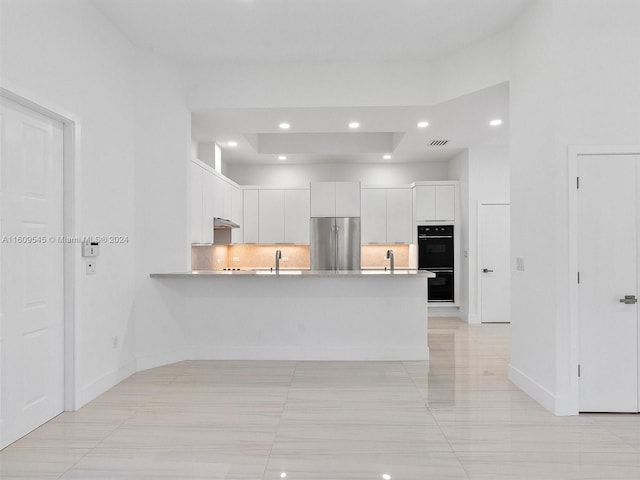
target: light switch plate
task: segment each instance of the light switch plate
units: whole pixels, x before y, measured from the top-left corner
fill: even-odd
[[[524,262],[524,258],[520,257],[517,257],[516,260],[516,270],[519,271],[524,271],[525,269]]]

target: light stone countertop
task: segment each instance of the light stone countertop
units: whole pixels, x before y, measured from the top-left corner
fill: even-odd
[[[435,274],[429,271],[413,269],[397,269],[393,272],[382,269],[350,270],[344,270],[342,271],[281,269],[279,273],[268,269],[256,269],[252,270],[195,271],[179,272],[155,273],[149,275],[153,278],[184,278],[207,277],[226,277],[230,276],[237,277],[301,277],[307,278],[330,277],[387,277],[392,276],[405,277],[409,276],[418,277],[434,278]]]

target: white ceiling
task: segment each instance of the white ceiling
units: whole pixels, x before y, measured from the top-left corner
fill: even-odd
[[[136,45],[185,63],[213,64],[221,68],[227,63],[266,64],[283,63],[380,62],[430,61],[507,29],[529,0],[93,0],[94,4]],[[408,162],[445,160],[471,145],[506,145],[508,141],[508,84],[503,84],[438,105],[424,106],[373,107],[236,109],[217,109],[192,112],[193,138],[201,142],[216,142],[223,146],[223,161],[252,164],[278,163],[277,154],[286,154],[288,163],[385,162],[382,155],[391,153],[393,162]],[[427,142],[436,139],[451,140],[445,147],[428,147]],[[362,123],[356,135],[346,125],[353,119]],[[492,128],[487,123],[494,118],[502,118],[505,122],[502,127]],[[293,127],[285,134],[277,126],[285,120]],[[415,127],[419,120],[429,120],[430,126],[423,130]],[[239,143],[235,150],[225,146],[230,139]]]
[[[93,0],[97,7],[136,45],[182,61],[195,63],[228,62],[272,63],[277,62],[405,61],[432,60],[469,45],[507,28],[528,0]]]
[[[223,161],[235,163],[266,164],[279,163],[278,154],[287,155],[286,163],[331,163],[335,162],[376,163],[390,162],[382,156],[391,153],[393,162],[445,161],[469,146],[507,145],[508,141],[509,92],[507,82],[438,105],[430,106],[384,107],[284,108],[199,110],[192,113],[192,136],[200,142],[215,142],[223,148]],[[445,147],[428,147],[430,140],[450,140]],[[347,126],[350,121],[358,121],[361,125],[356,133]],[[491,127],[488,122],[499,117],[504,123],[498,127]],[[292,127],[285,132],[278,127],[281,122],[288,122]],[[427,128],[418,128],[417,123],[422,120],[430,122]],[[228,141],[237,141],[238,147],[228,147]]]

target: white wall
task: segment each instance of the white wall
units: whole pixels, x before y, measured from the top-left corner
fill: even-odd
[[[81,299],[76,316],[76,372],[77,402],[81,405],[134,370],[131,315],[134,295],[133,264],[134,259],[133,174],[134,165],[133,98],[128,60],[129,46],[117,31],[87,2],[68,0],[62,9],[59,3],[42,0],[2,0],[2,79],[6,86],[16,87],[34,97],[72,113],[81,120],[81,148],[78,163],[81,173],[77,187],[80,198],[76,221],[76,235],[116,234],[129,236],[128,244],[103,245],[97,263],[97,276],[85,277],[82,267],[78,269],[77,292]],[[112,338],[117,335],[121,346],[112,349]],[[76,258],[80,260],[79,247]]]
[[[139,52],[88,2],[81,0],[2,0],[1,37],[1,71],[3,87],[69,113],[79,120],[81,131],[78,167],[76,235],[126,235],[130,241],[125,244],[103,244],[97,263],[97,276],[86,277],[79,249],[76,288],[78,303],[75,328],[76,406],[81,406],[112,386],[135,370],[134,301],[136,294],[136,264],[140,275],[145,269],[178,268],[188,264],[186,238],[186,166],[189,155],[189,120],[183,95],[175,92],[181,88],[160,62],[155,63],[150,55]],[[112,342],[117,335],[119,345],[114,348]],[[168,250],[159,256],[160,248]]]
[[[525,272],[512,270],[512,331],[510,375],[513,381],[555,413],[575,413],[571,406],[575,393],[570,390],[577,366],[572,364],[569,357],[572,338],[569,328],[569,282],[576,281],[568,266],[568,204],[567,149],[569,145],[640,144],[640,36],[637,21],[640,16],[640,3],[633,0],[620,0],[613,3],[599,0],[540,0],[531,4],[513,28],[511,83],[511,197],[512,257],[524,257]]]
[[[279,165],[227,165],[224,174],[240,185],[263,185],[296,186],[305,185],[312,181],[361,181],[363,185],[385,185],[406,184],[421,180],[448,180],[448,162],[425,162],[421,163],[383,164],[339,164],[307,165],[303,164]]]
[[[135,235],[135,276],[136,284],[135,317],[136,366],[138,370],[186,359],[184,338],[180,327],[181,319],[174,317],[172,308],[167,304],[163,290],[156,280],[149,277],[149,273],[190,270],[189,205],[189,161],[191,153],[191,118],[185,102],[185,85],[176,65],[169,61],[140,51],[133,51],[135,74],[133,84],[135,95]]]
[[[509,203],[510,194],[509,167],[509,156],[507,147],[473,147],[451,160],[449,167],[449,177],[460,181],[461,201],[460,238],[461,273],[460,284],[460,318],[471,323],[479,323],[479,285],[480,275],[478,261],[478,224],[479,204],[484,203]]]

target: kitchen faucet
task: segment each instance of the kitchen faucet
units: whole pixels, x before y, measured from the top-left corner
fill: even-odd
[[[393,250],[389,249],[386,253],[386,259],[389,259],[390,263],[390,271],[393,272],[394,270],[394,255]]]
[[[279,273],[280,268],[281,250],[277,249],[275,253],[275,267],[276,273]]]

